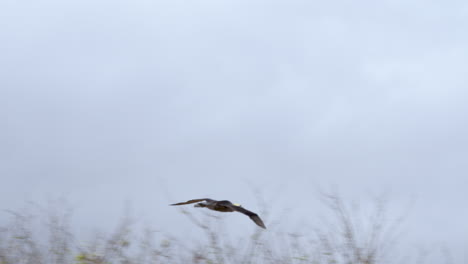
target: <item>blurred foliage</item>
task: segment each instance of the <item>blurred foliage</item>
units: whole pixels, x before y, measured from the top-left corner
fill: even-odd
[[[185,210],[180,210],[192,223],[204,233],[204,238],[197,243],[187,245],[184,238],[180,239],[170,236],[157,234],[150,229],[135,231],[134,223],[129,216],[124,216],[111,234],[95,234],[94,238],[85,244],[77,241],[77,237],[71,232],[70,223],[71,211],[62,204],[55,204],[46,208],[38,207],[40,212],[33,214],[30,210],[6,211],[10,216],[8,222],[0,226],[0,264],[126,264],[165,263],[246,264],[251,263],[260,264],[264,263],[293,264],[366,264],[389,263],[414,263],[413,258],[408,256],[398,257],[395,246],[401,237],[401,218],[393,219],[387,215],[385,201],[376,199],[371,213],[363,220],[359,215],[354,205],[348,204],[337,195],[323,194],[323,202],[330,211],[329,218],[325,218],[319,228],[301,230],[301,234],[275,231],[274,227],[265,231],[259,228],[250,236],[237,241],[229,237],[222,222],[212,216],[204,215],[213,219],[204,222]],[[419,256],[417,263],[424,263]]]

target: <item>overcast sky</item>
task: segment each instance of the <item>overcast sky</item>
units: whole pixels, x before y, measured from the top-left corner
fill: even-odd
[[[220,0],[214,1],[96,0],[3,0],[0,6],[0,209],[19,208],[26,200],[43,201],[51,197],[65,196],[75,209],[77,225],[102,225],[120,214],[127,200],[135,211],[169,232],[188,229],[193,225],[167,204],[202,197],[234,200],[253,210],[260,210],[255,192],[282,208],[290,208],[296,213],[288,217],[293,223],[315,218],[315,190],[335,186],[349,199],[364,199],[387,192],[392,207],[403,210],[414,199],[408,223],[413,242],[446,244],[452,250],[455,263],[468,263],[468,167],[468,1],[425,1],[399,0],[377,1]],[[237,216],[234,220],[252,231],[250,223]]]

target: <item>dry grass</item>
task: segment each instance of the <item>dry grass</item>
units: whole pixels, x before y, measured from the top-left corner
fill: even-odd
[[[186,211],[182,211],[185,216],[204,233],[205,239],[193,244],[188,245],[176,237],[153,232],[148,228],[136,231],[132,219],[124,216],[111,234],[95,234],[94,238],[83,245],[71,231],[70,222],[71,213],[64,206],[55,204],[45,209],[41,208],[33,215],[30,210],[8,211],[10,221],[0,226],[0,264],[96,264],[191,263],[222,264],[256,263],[301,264],[307,263],[316,264],[366,264],[389,263],[409,263],[410,257],[396,258],[396,245],[400,236],[401,218],[392,219],[388,217],[384,200],[376,199],[370,213],[363,219],[355,205],[345,203],[338,195],[324,194],[322,198],[324,203],[331,213],[321,226],[302,234],[258,230],[248,238],[239,240],[232,239],[225,231],[220,220],[201,221]]]

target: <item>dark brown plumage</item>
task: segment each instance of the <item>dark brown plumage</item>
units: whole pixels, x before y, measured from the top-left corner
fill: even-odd
[[[259,216],[255,213],[248,210],[237,204],[234,204],[226,200],[218,201],[207,198],[201,199],[194,199],[184,202],[176,203],[170,205],[173,206],[184,205],[188,204],[197,203],[194,207],[205,207],[212,210],[222,212],[238,212],[242,213],[246,215],[259,226],[266,229],[265,225]]]

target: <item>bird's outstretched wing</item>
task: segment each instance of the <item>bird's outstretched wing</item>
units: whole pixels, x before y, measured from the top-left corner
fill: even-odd
[[[232,205],[230,205],[231,208],[236,211],[244,214],[250,217],[250,219],[256,223],[259,226],[265,229],[267,229],[266,228],[263,222],[259,216],[257,214],[250,211],[240,206]]]
[[[194,203],[205,201],[211,201],[213,200],[206,198],[202,198],[204,199],[194,199],[184,202],[177,203],[173,204],[171,204],[171,206],[182,205]]]

